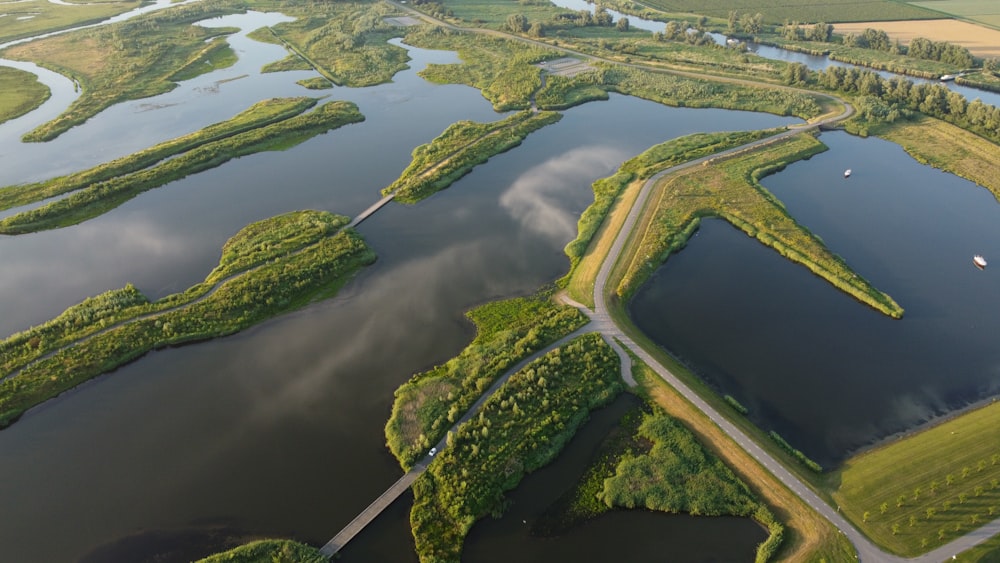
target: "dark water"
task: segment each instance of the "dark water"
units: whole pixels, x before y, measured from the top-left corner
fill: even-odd
[[[390,205],[359,227],[380,258],[332,299],[268,322],[232,337],[152,354],[35,409],[0,435],[0,542],[9,561],[98,561],[103,554],[138,556],[144,545],[156,552],[170,536],[191,549],[225,546],[227,538],[257,534],[284,535],[322,544],[398,477],[400,470],[385,448],[382,428],[389,414],[393,390],[413,373],[452,357],[473,335],[461,312],[487,300],[528,293],[563,274],[568,264],[561,248],[574,236],[577,215],[590,202],[592,180],[611,174],[623,160],[658,142],[696,131],[762,128],[793,122],[787,118],[734,112],[664,108],[648,102],[618,96],[565,112],[564,121],[533,134],[521,147],[491,160],[445,191],[414,207]],[[414,75],[426,62],[454,61],[454,54],[413,50],[413,69],[397,76],[391,84],[369,89],[337,89],[319,94],[356,101],[368,120],[316,138],[289,151],[251,156],[144,194],[96,220],[58,231],[0,240],[0,332],[7,334],[45,320],[85,297],[132,282],[154,298],[187,288],[215,267],[223,242],[245,224],[293,209],[316,208],[352,215],[365,208],[408,165],[410,152],[458,119],[498,120],[479,92],[466,87],[429,85]],[[218,92],[195,91],[186,83],[169,95],[106,111],[81,128],[93,134],[92,141],[27,147],[4,135],[2,148],[34,160],[35,168],[24,176],[47,176],[66,159],[74,164],[102,160],[102,142],[125,153],[181,130],[224,119],[256,99],[287,92],[316,95],[293,84],[303,73],[258,76],[250,71],[283,53],[245,48],[246,66],[206,78],[209,85],[232,72],[251,76],[219,85]],[[381,560],[404,561],[412,556],[404,498],[376,523],[370,544]],[[159,129],[173,111],[181,111],[169,134]],[[22,177],[2,168],[8,184]],[[128,143],[114,137],[127,127],[130,132]],[[598,526],[620,527],[616,515]],[[222,103],[215,97],[232,95],[232,103]]]
[[[784,202],[793,216],[821,237],[832,250],[906,309],[904,319],[894,322],[846,296],[800,266],[796,266],[721,221],[707,221],[688,247],[670,260],[638,294],[630,309],[641,328],[688,362],[717,388],[738,398],[765,429],[773,428],[819,462],[828,464],[876,440],[1000,391],[1000,352],[995,341],[1000,325],[996,312],[1000,297],[1000,279],[996,270],[979,271],[972,263],[972,255],[1000,256],[1000,207],[988,191],[964,180],[916,163],[893,143],[825,132],[820,139],[832,149],[764,180],[764,184]],[[846,181],[841,172],[850,167],[854,174]]]

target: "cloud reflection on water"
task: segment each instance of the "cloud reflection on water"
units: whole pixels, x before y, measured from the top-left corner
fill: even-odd
[[[576,236],[577,215],[566,209],[560,198],[563,191],[579,189],[581,182],[590,185],[590,179],[615,166],[628,156],[624,151],[608,146],[590,146],[573,149],[527,170],[513,182],[510,188],[502,194],[499,203],[505,209],[527,229],[541,234],[553,240],[568,241]]]

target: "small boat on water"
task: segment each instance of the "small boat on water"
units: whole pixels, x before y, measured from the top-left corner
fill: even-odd
[[[981,269],[986,268],[987,264],[986,260],[980,255],[975,255],[973,259],[974,264]]]
[[[844,177],[847,178],[851,176],[852,170],[851,169],[847,169],[844,173]]]
[[[956,79],[958,77],[955,75],[950,74],[946,74],[941,76],[940,77],[940,81],[943,82],[951,81]]]

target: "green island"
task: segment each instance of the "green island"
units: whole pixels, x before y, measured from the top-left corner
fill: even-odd
[[[53,3],[46,0],[31,0],[24,2],[4,2],[3,11],[8,16],[0,19],[0,43],[34,36],[43,33],[51,32],[97,22],[139,7],[143,3],[138,0],[103,0],[74,3],[67,5]],[[23,15],[26,19],[17,19]]]
[[[586,318],[576,308],[557,305],[546,292],[537,295],[487,303],[468,312],[467,316],[476,326],[476,337],[459,355],[444,364],[415,375],[396,391],[391,415],[385,429],[388,448],[407,470],[445,435],[452,424],[461,417],[494,381],[519,361],[576,330],[586,324]]]
[[[196,563],[324,563],[329,560],[316,549],[301,543],[288,540],[262,540],[240,546],[231,550],[198,560]]]
[[[124,101],[145,98],[175,89],[174,74],[216,60],[220,46],[208,40],[230,33],[234,30],[211,29],[190,25],[197,21],[234,12],[230,4],[215,1],[190,4],[141,16],[124,22],[62,34],[10,47],[2,51],[2,56],[17,60],[31,61],[71,78],[80,84],[82,93],[61,116],[28,133],[22,139],[26,141],[48,141],[74,126],[84,122],[106,108]]]
[[[267,65],[264,70],[270,72],[313,69],[332,84],[356,87],[370,86],[390,81],[396,73],[407,68],[408,56],[404,48],[387,43],[387,40],[403,35],[400,28],[387,22],[384,17],[395,14],[396,10],[388,4],[381,2],[341,2],[319,3],[300,0],[273,4],[273,8],[299,19],[254,32],[251,37],[263,41],[282,44],[292,52],[286,59]]]
[[[0,92],[4,92],[0,99],[0,123],[10,120],[30,112],[45,102],[51,95],[49,88],[40,82],[35,75],[29,72],[9,67],[0,67]]]
[[[533,131],[561,120],[561,114],[553,112],[538,112],[523,111],[499,121],[485,124],[468,121],[462,121],[451,125],[437,138],[414,149],[412,161],[397,180],[382,190],[383,195],[395,194],[395,200],[404,203],[415,203],[450,185],[469,172],[476,166],[485,162],[491,157],[516,147]]]
[[[1000,405],[994,402],[852,458],[821,480],[832,498],[861,530],[880,544],[903,556],[913,556],[936,548],[997,517],[1000,509],[1000,445],[994,440],[983,438],[995,434],[1000,418]]]
[[[0,211],[29,204],[140,171],[162,161],[213,142],[297,116],[316,105],[317,99],[304,98],[273,99],[261,101],[226,121],[211,125],[191,134],[174,139],[83,171],[37,183],[0,188]]]
[[[37,208],[21,212],[0,221],[0,234],[21,234],[73,225],[101,215],[117,207],[141,193],[198,172],[219,166],[232,159],[268,150],[284,150],[315,136],[348,124],[363,121],[364,117],[352,102],[331,101],[310,112],[302,113],[304,109],[314,104],[315,100],[290,100],[285,107],[287,117],[283,119],[266,111],[253,123],[240,123],[247,118],[238,116],[234,123],[224,123],[188,137],[169,142],[132,157],[126,157],[121,165],[109,163],[83,173],[84,177],[95,175],[111,176],[106,181],[81,181],[73,176],[67,181],[70,186],[80,186],[70,195]],[[252,108],[245,114],[251,118],[260,112]],[[49,187],[61,189],[59,180]],[[122,168],[135,169],[124,174]],[[165,160],[180,151],[179,156]]]
[[[754,493],[718,458],[704,448],[694,434],[679,421],[654,404],[635,409],[621,419],[619,431],[613,434],[594,456],[594,461],[575,488],[554,504],[535,524],[534,530],[543,536],[557,535],[564,530],[617,508],[642,508],[670,513],[688,513],[694,515],[717,516],[726,515],[751,517],[769,530],[769,538],[758,547],[756,561],[769,561],[783,541],[784,528],[765,505],[756,500]]]
[[[4,379],[0,380],[0,427],[9,426],[28,409],[90,379],[136,359],[152,350],[229,335],[285,312],[298,309],[315,300],[330,297],[360,268],[375,261],[375,255],[354,230],[345,228],[350,218],[317,211],[302,211],[283,215],[250,225],[227,242],[218,268],[201,284],[151,303],[133,286],[105,293],[72,307],[53,320],[0,341]]]
[[[514,488],[524,475],[542,466],[555,457],[584,421],[590,411],[611,401],[622,389],[618,357],[598,334],[587,334],[543,356],[512,376],[484,405],[479,415],[461,425],[448,439],[450,445],[413,484],[414,502],[410,518],[418,556],[421,561],[458,561],[464,538],[477,518],[502,512],[504,491]]]

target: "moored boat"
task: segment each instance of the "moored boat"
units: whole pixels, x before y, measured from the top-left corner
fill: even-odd
[[[852,170],[851,169],[847,169],[844,173],[844,177],[847,178],[851,176]]]
[[[981,269],[986,267],[987,263],[983,256],[979,255],[975,255],[973,259],[974,264]]]

